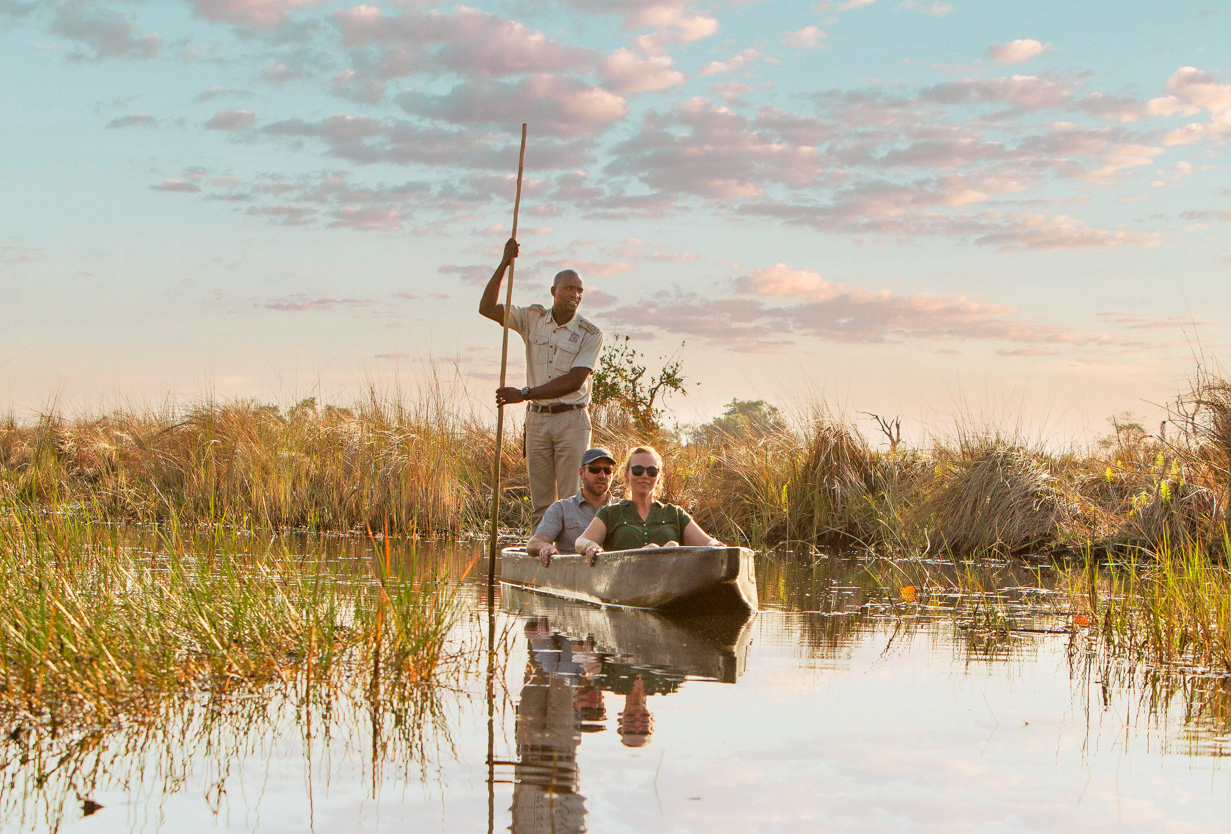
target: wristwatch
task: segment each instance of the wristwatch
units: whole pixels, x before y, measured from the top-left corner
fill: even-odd
[[[527,386],[520,389],[520,393],[524,401],[529,399],[530,388]]]

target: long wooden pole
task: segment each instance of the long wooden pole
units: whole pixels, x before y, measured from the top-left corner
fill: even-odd
[[[501,465],[503,430],[503,404],[498,404],[493,481],[493,490],[490,527],[488,589],[490,605],[494,603],[495,567],[498,555],[498,524],[501,489]],[[502,351],[500,371],[500,387],[506,387],[509,329],[514,271],[514,262],[510,262],[508,270],[506,295],[504,309]],[[527,126],[523,122],[511,237],[516,239],[524,162]]]

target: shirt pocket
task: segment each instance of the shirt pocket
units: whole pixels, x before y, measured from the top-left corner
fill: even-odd
[[[571,342],[566,339],[556,345],[551,366],[554,376],[560,376],[570,371],[573,367],[581,346],[579,342]]]

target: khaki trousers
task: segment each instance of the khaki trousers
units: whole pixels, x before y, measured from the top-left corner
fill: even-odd
[[[590,443],[591,425],[587,409],[583,408],[556,414],[531,411],[527,413],[525,426],[527,463],[533,512],[531,530],[536,529],[546,510],[554,501],[575,495],[579,488],[578,472],[582,456]]]

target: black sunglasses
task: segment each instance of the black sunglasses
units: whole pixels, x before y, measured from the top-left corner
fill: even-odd
[[[658,467],[654,466],[650,466],[632,465],[630,469],[631,474],[635,476],[640,476],[644,474],[648,475],[651,477],[657,477],[660,471]]]
[[[612,467],[608,466],[601,466],[589,465],[588,468],[589,473],[594,475],[601,474],[611,475],[612,471]]]

